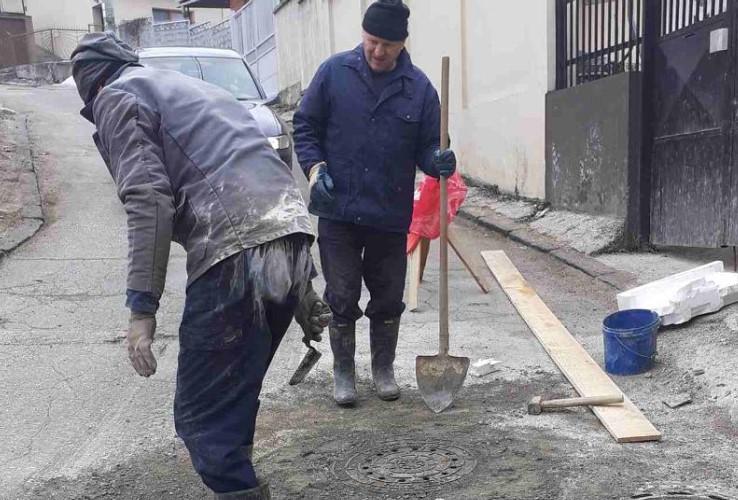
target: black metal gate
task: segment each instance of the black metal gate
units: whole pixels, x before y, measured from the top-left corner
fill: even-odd
[[[650,238],[652,243],[663,245],[713,247],[738,244],[738,231],[733,221],[738,205],[738,177],[735,170],[736,115],[735,60],[736,56],[734,0],[660,0],[660,28],[654,44],[652,101],[651,210]]]

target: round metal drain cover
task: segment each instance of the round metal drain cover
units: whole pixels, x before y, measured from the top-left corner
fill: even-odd
[[[345,466],[345,470],[349,477],[358,482],[369,485],[397,486],[410,485],[441,485],[457,480],[473,471],[476,466],[476,461],[470,453],[463,449],[447,443],[433,442],[394,441],[377,446],[355,455],[349,459]]]
[[[645,500],[730,500],[725,497],[714,495],[706,495],[684,494],[665,494],[667,495],[662,495],[642,497]]]
[[[731,500],[728,497],[717,494],[699,494],[688,492],[668,492],[670,493],[656,494],[646,494],[636,495],[630,498],[641,500]]]

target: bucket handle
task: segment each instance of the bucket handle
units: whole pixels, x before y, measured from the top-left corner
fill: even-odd
[[[656,356],[658,352],[656,351],[651,355],[650,356],[644,355],[635,351],[624,344],[622,342],[619,337],[620,336],[615,335],[611,335],[611,337],[615,338],[615,339],[621,347],[632,354],[633,354],[639,357],[647,359],[655,359]]]

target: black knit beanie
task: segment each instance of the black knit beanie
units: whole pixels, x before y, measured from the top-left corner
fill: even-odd
[[[409,8],[400,0],[378,0],[368,7],[363,20],[362,26],[365,32],[374,36],[391,41],[404,41],[408,36],[408,21],[410,14]]]

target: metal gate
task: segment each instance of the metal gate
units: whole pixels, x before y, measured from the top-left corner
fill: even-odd
[[[274,18],[273,12],[274,6],[273,0],[250,0],[245,6],[233,15],[231,22],[233,48],[243,55],[256,73],[261,84],[268,95],[276,94],[278,90],[278,67]]]
[[[734,223],[738,202],[738,179],[735,154],[737,102],[735,64],[735,0],[661,0],[660,27],[653,54],[652,130],[653,144],[651,160],[651,242],[660,245],[712,247],[738,244],[738,229]]]

